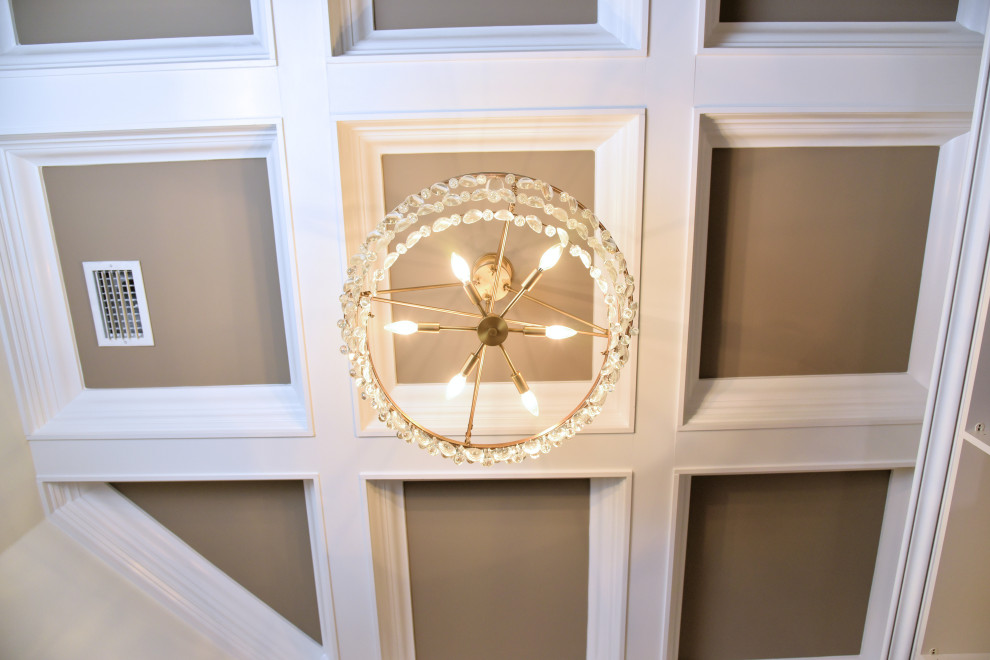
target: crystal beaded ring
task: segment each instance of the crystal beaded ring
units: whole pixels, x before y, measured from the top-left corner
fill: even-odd
[[[338,322],[357,391],[376,410],[379,420],[406,442],[461,463],[517,462],[549,452],[596,419],[629,357],[629,345],[636,332],[633,323],[637,310],[633,281],[622,253],[598,218],[573,196],[541,180],[511,174],[475,173],[449,179],[412,194],[381,220],[349,261],[342,301],[343,319]],[[508,441],[482,442],[473,437],[476,407],[486,358],[504,361],[519,397],[518,406],[538,417],[539,401],[511,357],[505,340],[514,334],[522,341],[567,341],[579,334],[599,338],[603,359],[588,391],[562,419],[534,434]],[[369,341],[371,324],[379,322],[376,310],[380,305],[403,311],[412,308],[428,311],[437,317],[429,322],[398,320],[384,326],[385,330],[398,335],[422,334],[423,352],[439,347],[437,334],[468,332],[477,336],[477,350],[471,351],[446,386],[446,398],[471,397],[463,434],[439,434],[416,422],[401,408],[379,378]],[[448,230],[478,223],[499,224],[500,239],[493,252],[468,257],[477,259],[472,267],[457,251],[450,254],[450,277],[439,283],[399,289],[384,288],[390,268],[419,243]],[[561,258],[578,260],[604,301],[605,318],[599,325],[541,301],[540,280]],[[510,234],[522,233],[514,241],[538,242],[542,255],[536,264],[514,264],[532,269],[517,285],[513,283],[513,266],[505,256]],[[509,314],[522,299],[566,316],[568,325],[544,325]],[[416,292],[447,287],[463,289],[460,308],[443,308],[414,302]]]

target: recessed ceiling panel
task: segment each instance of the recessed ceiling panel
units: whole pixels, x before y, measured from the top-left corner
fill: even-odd
[[[679,658],[695,660],[726,660],[744,658],[791,658],[856,655],[860,652],[890,475],[889,471],[706,476],[692,477],[682,607]]]
[[[944,21],[955,21],[959,0],[831,0],[824,2],[817,0],[719,0],[719,21],[724,22],[858,22]]]
[[[713,150],[700,369],[700,378],[905,372],[908,367],[938,155],[937,147],[797,148],[721,148]]]
[[[111,485],[217,567],[319,643],[321,636],[306,500],[302,481],[224,481],[220,482],[120,482]]]
[[[472,172],[513,172],[542,179],[572,194],[592,209],[594,202],[595,155],[591,150],[574,152],[391,154],[383,157],[386,209],[394,208],[410,194],[457,175]],[[497,252],[502,226],[495,222],[480,222],[473,225],[453,227],[422,241],[395,263],[390,270],[390,288],[456,282],[450,268],[450,255],[456,248],[471,265],[484,254]],[[466,356],[476,350],[479,343],[475,333],[454,332],[437,335],[394,336],[397,382],[402,383],[446,383],[458,371]],[[595,367],[591,337],[578,335],[562,342],[513,334],[505,343],[518,369],[530,382],[590,380]],[[557,265],[543,276],[533,294],[541,300],[581,318],[593,319],[594,284],[581,262],[565,253]],[[539,262],[541,254],[551,244],[550,239],[536,240],[529,228],[510,227],[505,253],[514,270],[512,285],[516,287]],[[460,287],[403,294],[402,299],[433,306],[474,311]],[[560,324],[582,329],[565,316],[523,299],[514,309],[513,317],[535,323]],[[405,308],[393,311],[393,319],[406,319],[418,322],[471,323],[459,317],[439,317],[433,312]],[[482,373],[483,382],[505,382],[509,375],[507,365],[492,359]],[[454,210],[462,215],[469,207],[488,208],[493,204],[462,204]],[[505,298],[496,307],[508,303]]]
[[[589,480],[507,480],[406,482],[404,493],[416,660],[467,658],[475,660],[586,658],[588,587]]]
[[[252,33],[251,1],[246,0],[10,0],[19,44],[42,44],[208,36],[245,35]]]
[[[377,30],[465,27],[590,24],[597,23],[597,10],[598,4],[596,0],[504,0],[500,2],[466,2],[455,0],[373,0],[374,23]]]
[[[44,168],[45,187],[85,385],[90,388],[158,387],[289,383],[289,371],[279,283],[267,165],[265,159],[234,159],[226,160],[115,164]],[[98,347],[82,262],[139,260],[143,274],[149,316],[154,319],[154,346]]]

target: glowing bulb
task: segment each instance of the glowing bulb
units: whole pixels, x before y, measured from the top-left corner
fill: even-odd
[[[465,260],[455,253],[451,253],[451,267],[456,277],[463,283],[467,283],[471,278],[471,274],[469,266]]]
[[[530,390],[528,390],[521,395],[521,400],[525,408],[534,416],[539,416],[539,409],[538,402],[534,393]]]
[[[572,337],[577,334],[576,330],[570,328],[565,326],[557,325],[551,325],[546,328],[546,337],[553,339],[564,339]]]
[[[449,382],[446,389],[446,397],[448,400],[454,398],[463,391],[466,383],[466,377],[462,374],[459,373],[452,378]]]
[[[418,328],[418,324],[415,322],[407,320],[403,320],[384,325],[386,331],[401,335],[409,335],[417,332]]]
[[[543,254],[539,263],[539,268],[544,271],[550,269],[558,262],[563,250],[563,245],[558,244],[548,250]]]

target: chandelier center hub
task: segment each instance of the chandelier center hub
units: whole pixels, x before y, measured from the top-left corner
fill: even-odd
[[[509,332],[509,328],[506,322],[498,316],[494,315],[490,315],[481,320],[477,328],[477,334],[480,341],[488,346],[497,346],[502,344],[508,336]]]

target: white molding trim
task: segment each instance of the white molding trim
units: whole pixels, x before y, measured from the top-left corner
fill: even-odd
[[[708,112],[697,110],[694,190],[692,198],[686,319],[689,323],[682,350],[681,430],[918,423],[922,420],[927,394],[926,386],[932,372],[939,317],[949,269],[949,256],[944,251],[957,229],[960,200],[951,192],[958,189],[970,121],[969,113],[892,113],[782,112],[776,109]],[[712,149],[721,147],[750,148],[793,146],[906,146],[911,145],[941,146],[908,372],[901,374],[871,374],[703,379],[698,378],[700,356]]]
[[[366,509],[368,513],[369,531],[377,607],[382,660],[415,660],[415,652],[410,580],[404,497],[404,480],[399,479],[365,480]]]
[[[226,126],[183,130],[37,136],[0,141],[0,212],[0,254],[5,265],[0,273],[0,290],[3,294],[3,339],[12,370],[25,432],[31,439],[303,436],[312,434],[294,251],[293,233],[280,124],[256,126]],[[85,389],[61,276],[42,175],[43,166],[216,159],[265,158],[268,165],[277,258],[290,376],[289,385],[264,385],[121,389]]]
[[[340,117],[337,124],[343,223],[348,254],[354,253],[385,213],[382,157],[387,154],[413,153],[594,150],[596,211],[624,253],[630,273],[638,278],[641,246],[644,113],[640,110],[597,110],[578,113],[502,113],[480,116],[476,113],[422,117]],[[444,384],[396,385],[389,333],[380,331],[371,335],[379,377],[405,407],[426,412],[413,414],[418,423],[443,434],[463,432],[464,409],[458,402],[448,402],[443,395]],[[525,433],[532,430],[532,417],[516,405],[518,396],[511,383],[492,384],[491,393],[479,398],[475,426],[497,434]],[[614,392],[609,395],[603,410],[589,430],[596,433],[633,431],[636,382],[636,342],[632,342],[630,359]],[[591,388],[592,380],[577,382],[529,383],[540,399],[541,418],[558,419],[569,413]],[[358,435],[393,435],[366,404],[353,397]],[[595,295],[595,319],[604,319],[604,303]],[[385,309],[383,323],[388,323],[390,310]]]
[[[625,657],[626,615],[631,509],[632,473],[627,471],[592,471],[538,472],[528,471],[496,474],[482,473],[461,475],[448,473],[361,473],[370,530],[371,555],[373,559],[379,627],[383,660],[413,660],[415,652],[403,491],[405,481],[419,480],[484,479],[535,479],[590,478],[587,652],[587,660],[620,660]]]
[[[73,484],[48,482],[42,484],[43,499],[50,519],[61,529],[171,611],[235,657],[258,660],[307,658],[317,660],[327,657],[321,646],[205,559],[143,511],[106,484],[98,483]]]
[[[814,48],[827,49],[842,48],[877,49],[881,48],[912,49],[977,49],[982,46],[983,36],[980,32],[985,24],[988,4],[985,0],[972,0],[960,2],[955,21],[937,22],[759,22],[723,23],[719,22],[720,0],[704,0],[699,4],[701,10],[699,50],[707,54],[715,54],[724,49],[744,48],[751,49]]]
[[[167,65],[201,63],[218,63],[244,61],[274,65],[275,55],[271,0],[251,0],[252,33],[247,35],[166,38],[22,45],[17,42],[12,6],[8,0],[0,8],[0,71],[46,70],[70,67],[87,67],[123,65]]]
[[[987,247],[990,234],[990,193],[988,167],[990,160],[990,133],[987,129],[988,81],[990,74],[990,51],[984,43],[970,141],[960,175],[959,196],[962,201],[958,229],[950,242],[949,280],[934,353],[936,362],[931,384],[909,513],[912,521],[903,538],[904,554],[898,564],[899,574],[894,627],[890,637],[890,657],[914,657],[920,654],[948,506],[954,474],[953,457],[960,448],[979,349],[979,337],[986,319]]]
[[[561,25],[484,26],[476,27],[377,30],[374,26],[374,9],[372,0],[331,0],[328,14],[334,55],[383,56],[390,58],[423,55],[454,55],[464,53],[486,53],[486,57],[524,53],[531,56],[543,53],[558,57],[563,51],[572,56],[585,51],[590,55],[645,55],[649,5],[645,0],[598,0],[597,13],[598,19],[595,24]]]
[[[875,660],[888,657],[886,644],[894,623],[895,595],[898,560],[902,552],[901,539],[908,526],[907,515],[914,469],[878,466],[866,469],[891,469],[887,493],[860,651],[857,655],[823,657],[818,660]],[[831,466],[820,469],[809,465],[806,469],[770,470],[758,469],[741,471],[713,472],[694,472],[690,470],[675,470],[673,507],[675,514],[671,520],[672,546],[668,566],[668,576],[671,587],[667,602],[667,616],[664,622],[664,649],[668,658],[678,658],[682,600],[692,477],[704,474],[739,474],[781,472],[792,473],[806,471],[849,471]],[[801,658],[792,658],[786,660],[810,660]]]

